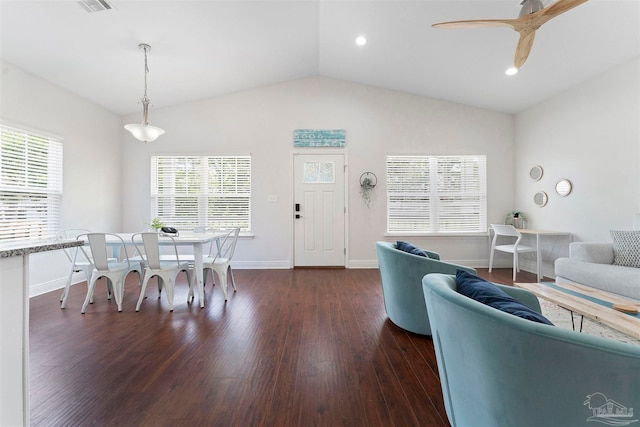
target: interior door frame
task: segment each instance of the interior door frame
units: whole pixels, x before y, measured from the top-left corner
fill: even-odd
[[[290,162],[291,177],[290,192],[290,224],[291,234],[290,257],[290,269],[295,268],[295,220],[294,216],[295,192],[295,157],[298,155],[339,155],[343,156],[344,162],[344,204],[345,208],[344,227],[344,246],[345,250],[344,259],[344,269],[349,268],[349,256],[350,252],[349,247],[349,194],[348,189],[349,180],[348,155],[347,151],[343,150],[316,148],[310,149],[297,149],[291,151]]]

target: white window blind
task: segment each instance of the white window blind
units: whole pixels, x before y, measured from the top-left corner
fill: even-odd
[[[486,156],[481,155],[467,156],[435,156],[387,155],[387,233],[447,233],[486,232]]]
[[[62,144],[60,140],[43,136],[0,124],[0,241],[19,240],[34,240],[54,237],[61,225],[62,181]]]
[[[151,160],[151,179],[152,217],[158,217],[164,224],[180,228],[191,228],[203,226],[219,229],[239,228],[243,231],[249,231],[251,222],[251,156],[153,156]]]

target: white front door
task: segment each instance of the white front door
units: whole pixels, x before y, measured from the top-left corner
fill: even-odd
[[[294,161],[294,256],[294,266],[345,266],[345,181],[345,163],[343,154],[294,154]]]

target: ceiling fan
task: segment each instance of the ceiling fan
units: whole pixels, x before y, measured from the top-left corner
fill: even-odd
[[[540,0],[523,0],[521,4],[522,8],[517,19],[491,19],[469,20],[445,22],[433,24],[432,27],[437,28],[472,28],[495,27],[511,27],[520,34],[519,42],[516,48],[514,63],[515,68],[518,69],[524,64],[528,57],[532,47],[536,30],[553,18],[587,1],[588,0],[558,0],[549,6],[545,7]]]

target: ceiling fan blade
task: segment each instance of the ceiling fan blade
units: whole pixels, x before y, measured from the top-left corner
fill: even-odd
[[[514,61],[514,66],[519,69],[523,65],[527,59],[531,50],[534,41],[535,35],[535,30],[528,32],[521,32],[519,41],[516,49]]]
[[[546,21],[559,15],[586,2],[587,0],[559,0],[554,3],[541,11],[540,10],[541,15],[545,17]]]
[[[482,20],[468,20],[456,21],[444,22],[432,24],[432,28],[476,28],[499,27],[507,27],[514,28],[514,26],[518,21],[514,19],[484,19]]]
[[[542,3],[538,2],[534,12],[528,12],[516,19],[494,19],[451,21],[432,24],[433,28],[475,28],[498,27],[509,27],[517,31],[520,35],[514,58],[514,66],[519,69],[526,61],[532,48],[535,37],[535,31],[542,25],[557,16],[584,3],[589,0],[559,0],[544,9],[538,10]]]

